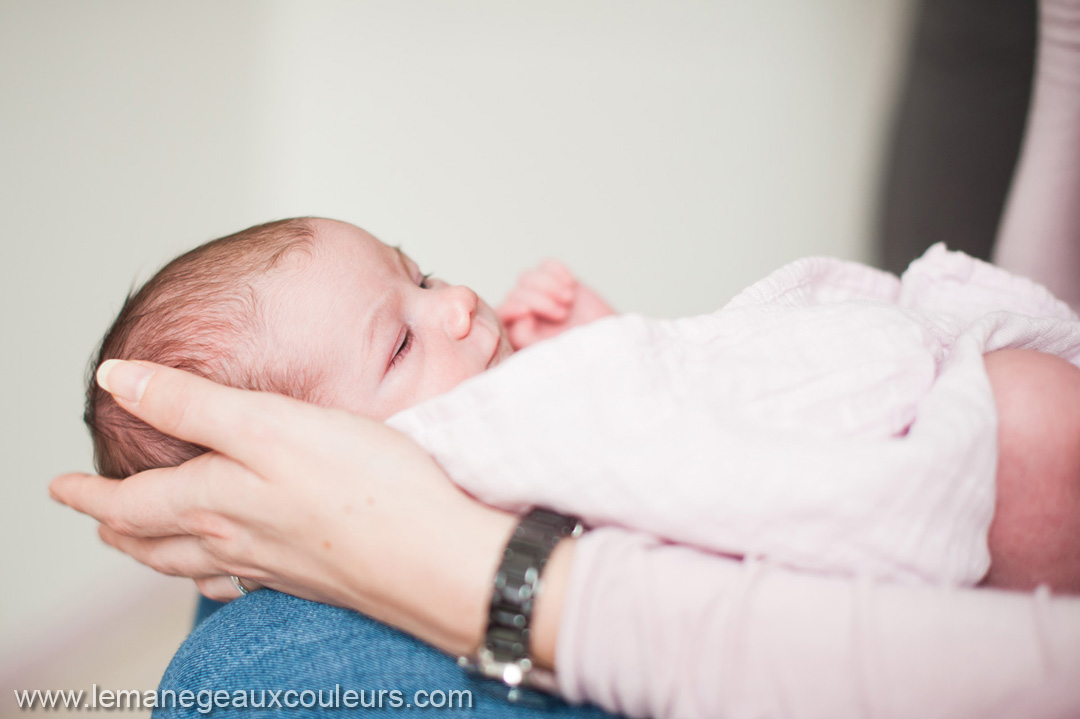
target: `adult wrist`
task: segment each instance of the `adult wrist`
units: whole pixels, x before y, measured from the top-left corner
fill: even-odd
[[[554,548],[545,567],[543,576],[544,588],[538,598],[533,610],[530,652],[534,661],[538,666],[551,670],[556,670],[556,651],[558,634],[569,581],[570,570],[578,539],[574,538],[566,538]]]
[[[444,576],[443,589],[432,588],[426,593],[417,597],[423,604],[422,610],[433,610],[432,624],[438,626],[443,639],[434,640],[420,636],[451,654],[460,655],[475,651],[483,642],[489,611],[492,578],[497,570],[505,546],[518,522],[518,516],[478,504],[477,511],[459,525],[458,537],[447,546],[448,552],[440,552],[439,569]]]
[[[336,566],[344,568],[345,594],[337,603],[395,627],[449,654],[458,655],[475,649],[482,640],[486,624],[491,582],[501,551],[518,521],[517,516],[484,505],[463,495],[440,502],[438,511],[418,511],[409,520],[413,530],[396,538],[386,551],[378,581],[373,581],[368,557],[372,548],[362,543],[346,553],[346,557],[336,561]]]
[[[553,671],[556,637],[572,547],[566,547],[566,540],[578,537],[584,528],[577,518],[542,509],[534,509],[521,519],[508,540],[491,583],[489,609],[483,643],[476,650],[459,658],[459,664],[472,674],[500,682],[510,701],[533,701],[520,690],[537,689],[549,692],[556,691]]]

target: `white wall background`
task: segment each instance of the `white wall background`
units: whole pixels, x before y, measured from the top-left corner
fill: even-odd
[[[0,714],[8,713],[11,685],[61,688],[67,682],[112,681],[115,688],[152,688],[184,629],[192,595],[187,583],[160,579],[98,543],[92,523],[48,501],[45,485],[54,473],[90,467],[89,442],[80,420],[85,364],[130,286],[182,249],[268,219],[307,213],[350,220],[409,251],[423,266],[498,301],[521,269],[551,255],[562,259],[622,309],[667,316],[708,311],[777,265],[808,253],[865,259],[883,138],[907,31],[910,0],[602,1],[208,2],[0,0],[0,289],[3,311],[0,519]]]

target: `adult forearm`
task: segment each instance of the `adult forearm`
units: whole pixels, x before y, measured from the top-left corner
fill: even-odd
[[[511,533],[519,520],[516,516],[475,503],[456,507],[441,518],[416,527],[416,541],[422,549],[408,552],[411,559],[400,567],[409,577],[395,583],[394,595],[376,599],[380,603],[374,606],[369,584],[362,575],[348,578],[349,585],[356,587],[348,604],[352,608],[385,621],[448,653],[455,655],[470,654],[479,647],[486,629],[494,576]],[[535,662],[544,667],[553,667],[563,602],[576,540],[568,539],[559,543],[548,559],[542,575],[542,586],[533,611],[530,652]],[[358,575],[363,573],[362,563],[353,564]],[[427,561],[416,561],[419,556],[427,556]]]
[[[392,594],[372,598],[369,581],[363,575],[347,579],[355,588],[348,603],[351,608],[391,624],[448,653],[455,655],[469,654],[479,646],[486,626],[493,579],[504,547],[518,519],[512,515],[477,504],[467,509],[457,507],[442,521],[417,522],[414,548],[403,548],[399,579],[389,584]],[[356,574],[362,574],[363,570],[359,565]]]
[[[602,529],[584,535],[576,549],[557,648],[560,689],[570,701],[592,701],[608,710],[639,717],[767,716],[771,717],[874,716],[949,717],[1075,716],[1080,704],[1080,599],[984,590],[899,585],[819,576],[711,555],[620,529]]]
[[[1075,308],[1080,306],[1080,214],[1080,3],[1075,0],[1044,0],[1040,4],[1040,30],[1034,87],[1025,140],[997,240],[994,261],[1008,270],[1028,276],[1047,285],[1050,290]]]

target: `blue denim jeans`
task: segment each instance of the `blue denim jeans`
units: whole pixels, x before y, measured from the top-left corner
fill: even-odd
[[[398,631],[356,613],[263,589],[223,606],[202,600],[197,626],[178,651],[161,680],[163,706],[153,711],[154,718],[201,717],[324,717],[357,714],[374,717],[459,715],[480,718],[532,719],[542,717],[577,717],[598,719],[611,716],[593,707],[572,706],[548,697],[540,708],[509,703],[492,692],[493,686],[465,675],[454,659]]]

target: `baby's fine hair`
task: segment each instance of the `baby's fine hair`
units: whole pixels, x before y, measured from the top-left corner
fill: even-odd
[[[315,233],[310,218],[292,218],[259,225],[202,245],[174,259],[135,292],[129,294],[89,366],[84,418],[93,439],[95,466],[100,475],[120,479],[147,469],[177,465],[207,450],[202,447],[164,435],[123,410],[95,381],[96,370],[108,359],[145,360],[188,371],[233,387],[275,392],[310,401],[316,380],[306,368],[260,344],[265,334],[257,283],[289,253],[311,251]]]

